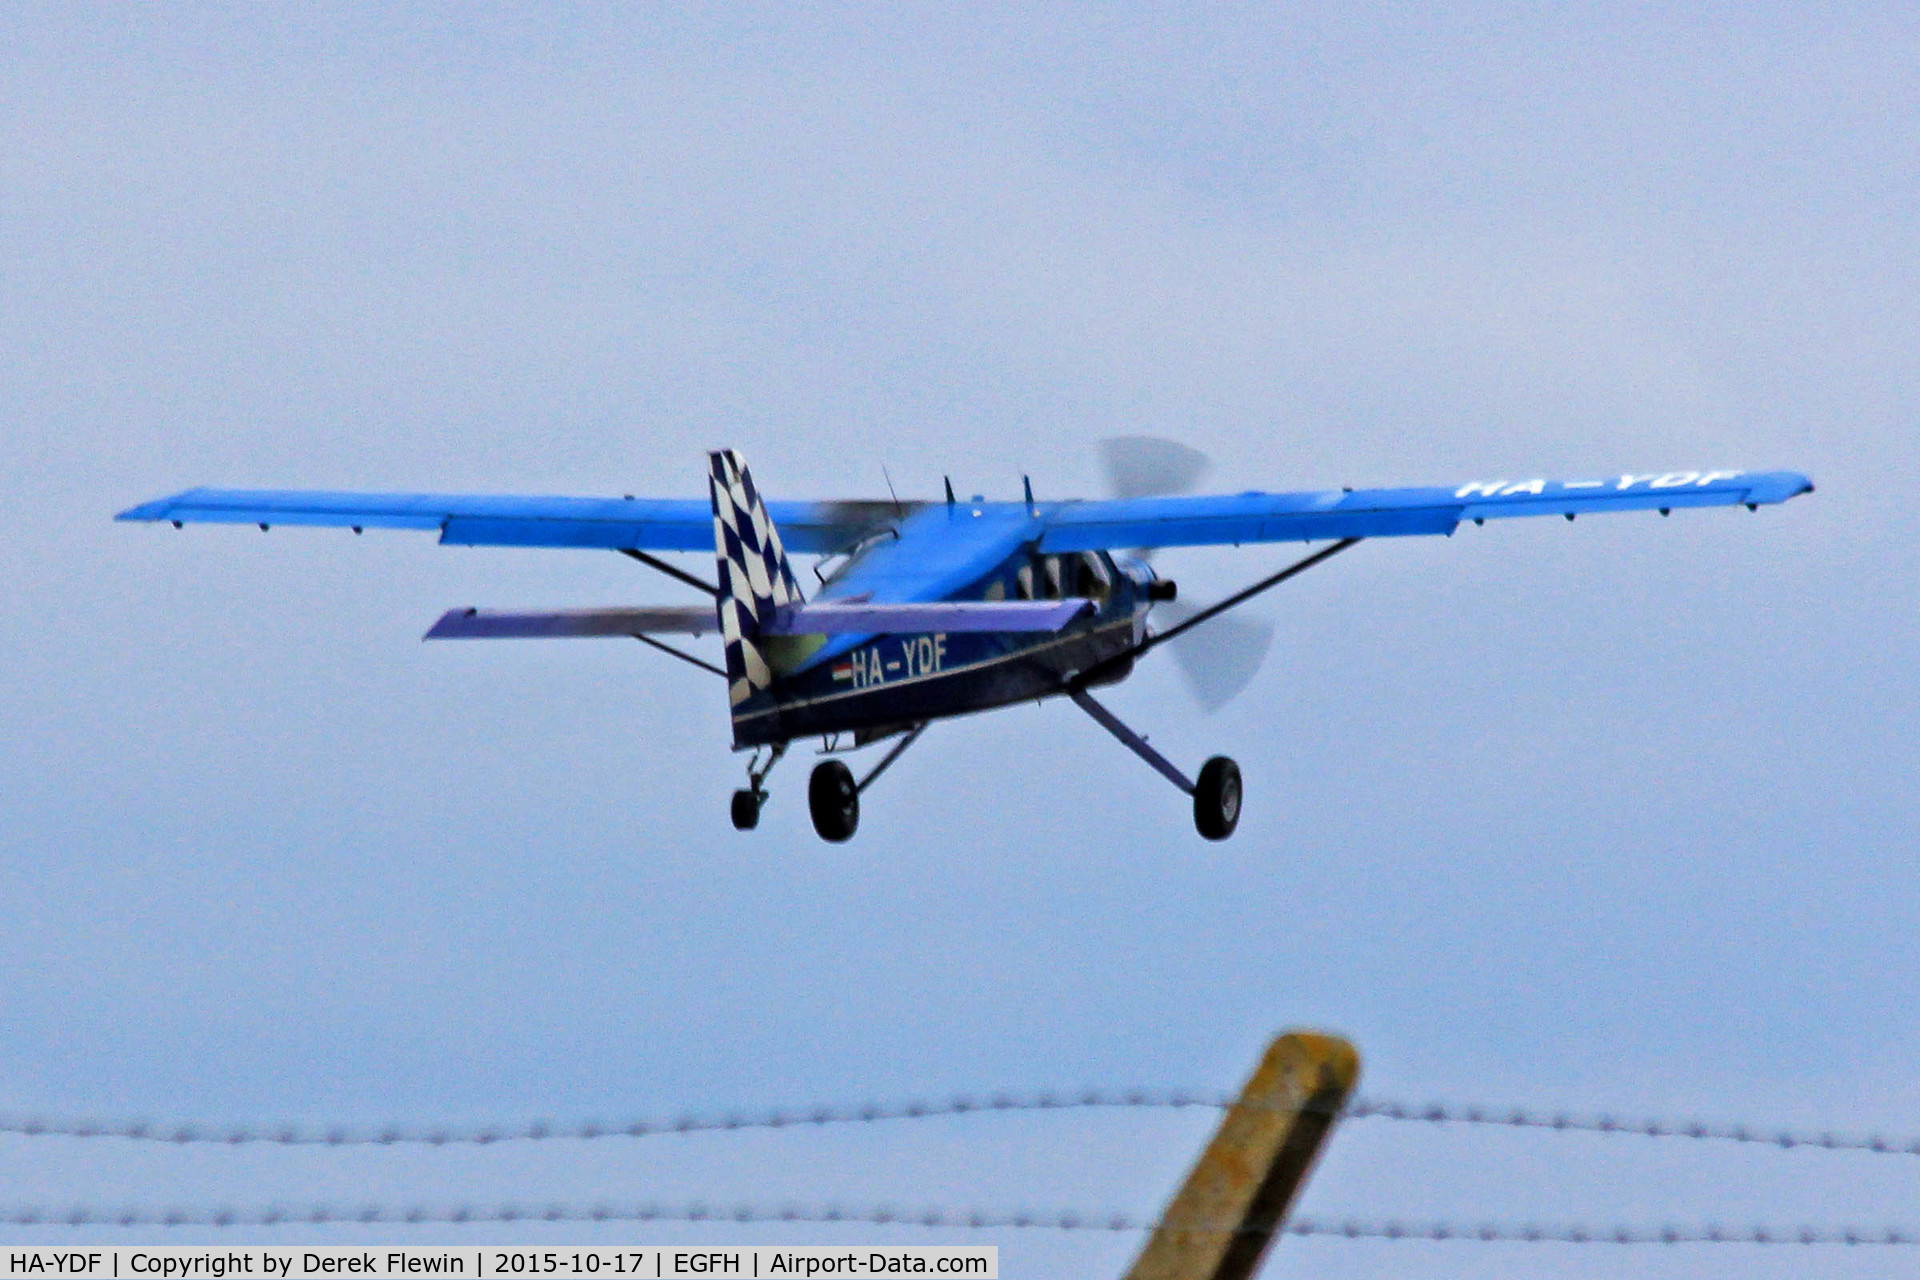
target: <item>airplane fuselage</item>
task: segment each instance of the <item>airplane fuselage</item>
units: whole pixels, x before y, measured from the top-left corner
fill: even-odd
[[[895,728],[1061,694],[1071,679],[1128,650],[1145,635],[1149,599],[1145,582],[1103,552],[1045,556],[1023,552],[947,599],[962,600],[1047,599],[1081,596],[1094,600],[1096,611],[1057,632],[965,632],[864,636],[823,656],[797,645],[785,658],[771,688],[772,703],[736,718],[736,745],[743,747],[781,742],[800,737],[852,733],[864,738]],[[1126,677],[1132,664],[1123,662],[1087,683],[1110,684]]]

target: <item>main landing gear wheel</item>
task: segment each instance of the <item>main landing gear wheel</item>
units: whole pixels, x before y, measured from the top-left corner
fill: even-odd
[[[731,816],[733,828],[744,831],[754,829],[757,825],[762,799],[761,795],[752,790],[742,789],[734,792],[731,804]]]
[[[1237,764],[1228,757],[1212,757],[1201,769],[1193,795],[1195,824],[1199,834],[1211,841],[1224,840],[1235,831],[1242,806],[1242,779]]]
[[[814,827],[822,839],[837,843],[846,841],[856,832],[859,818],[859,792],[851,772],[842,761],[830,760],[816,766],[810,777],[808,790],[809,808]]]

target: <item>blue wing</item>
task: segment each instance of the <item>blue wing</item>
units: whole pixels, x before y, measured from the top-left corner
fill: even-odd
[[[1059,503],[1028,509],[1022,504],[968,504],[987,527],[957,528],[926,505],[871,502],[768,502],[768,509],[789,551],[824,555],[846,550],[884,527],[912,535],[919,557],[938,547],[947,554],[935,559],[973,562],[1012,543],[1036,536],[1046,552],[1451,533],[1460,521],[1521,516],[1779,503],[1814,488],[1806,476],[1790,472],[1682,471],[1568,480],[1477,481],[1458,487],[1268,493]],[[304,525],[438,530],[443,544],[709,552],[713,548],[711,506],[702,500],[198,489],[130,508],[119,520]],[[875,599],[938,599],[938,587],[959,566],[922,562]],[[906,559],[882,557],[888,570]]]
[[[212,489],[198,488],[128,509],[119,520],[223,523],[438,530],[444,544],[713,552],[715,543],[710,503],[704,499],[682,500]],[[896,504],[872,502],[772,502],[767,505],[789,551],[824,555],[847,549],[899,514]]]
[[[1799,473],[1709,470],[1619,475],[1561,481],[1541,479],[1478,481],[1455,488],[1415,488],[1132,499],[1070,503],[1045,510],[1040,550],[1057,552],[1146,547],[1450,534],[1460,521],[1543,515],[1575,516],[1603,512],[1780,503],[1814,489],[1811,481]]]

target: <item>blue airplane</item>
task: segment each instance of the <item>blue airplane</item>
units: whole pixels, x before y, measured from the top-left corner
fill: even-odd
[[[763,500],[741,457],[729,450],[710,453],[709,500],[449,495],[194,489],[121,512],[119,520],[301,525],[436,530],[443,544],[614,550],[712,596],[707,604],[528,613],[455,609],[440,617],[425,639],[630,636],[726,679],[734,750],[753,752],[730,812],[736,829],[756,826],[772,768],[796,739],[821,737],[826,759],[813,768],[808,789],[810,816],[822,839],[844,842],[858,827],[860,796],[935,720],[1063,694],[1191,798],[1198,834],[1216,841],[1232,835],[1242,810],[1242,773],[1231,758],[1211,757],[1192,779],[1092,696],[1091,689],[1124,680],[1139,657],[1369,538],[1452,534],[1463,521],[1635,511],[1776,504],[1814,489],[1800,473],[1701,470],[1473,481],[1460,486],[1179,496],[1205,465],[1201,455],[1169,442],[1137,437],[1107,442],[1115,500],[1036,501],[1027,481],[1022,501],[957,500],[949,480],[944,502],[812,502]],[[1175,605],[1176,587],[1149,563],[1155,548],[1272,542],[1328,544],[1205,609]],[[719,666],[659,638],[718,633],[724,646]],[[712,552],[718,579],[710,583],[652,553]],[[887,738],[895,741],[858,780],[839,754]],[[807,598],[788,554],[816,554],[817,589]],[[1228,681],[1242,685],[1260,660],[1257,652]],[[1173,624],[1157,629],[1149,619],[1156,605]]]

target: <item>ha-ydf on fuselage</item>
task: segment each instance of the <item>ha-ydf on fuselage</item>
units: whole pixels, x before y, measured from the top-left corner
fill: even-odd
[[[197,489],[132,508],[122,520],[312,525],[436,530],[445,544],[617,550],[711,595],[707,604],[540,612],[448,611],[426,639],[630,636],[725,677],[734,748],[753,751],[746,786],[733,795],[732,823],[743,830],[756,826],[771,769],[795,740],[819,737],[828,756],[809,777],[809,812],[821,837],[845,841],[858,827],[859,795],[935,720],[1063,694],[1192,798],[1196,830],[1209,839],[1225,839],[1237,826],[1243,791],[1235,762],[1216,755],[1192,779],[1094,699],[1088,690],[1123,679],[1141,655],[1367,538],[1450,534],[1464,521],[1535,516],[1774,504],[1813,489],[1799,473],[1716,470],[1475,481],[1456,487],[1318,491],[1053,502],[955,501],[911,503],[765,501],[736,453],[710,453],[707,501]],[[1328,544],[1229,598],[1156,632],[1150,611],[1175,593],[1143,560],[1152,547],[1287,542]],[[658,552],[709,552],[718,572],[712,583],[656,557]],[[722,660],[711,663],[660,638],[718,633]],[[891,746],[859,780],[837,754],[884,739]],[[813,598],[804,595],[788,555],[820,555]]]

